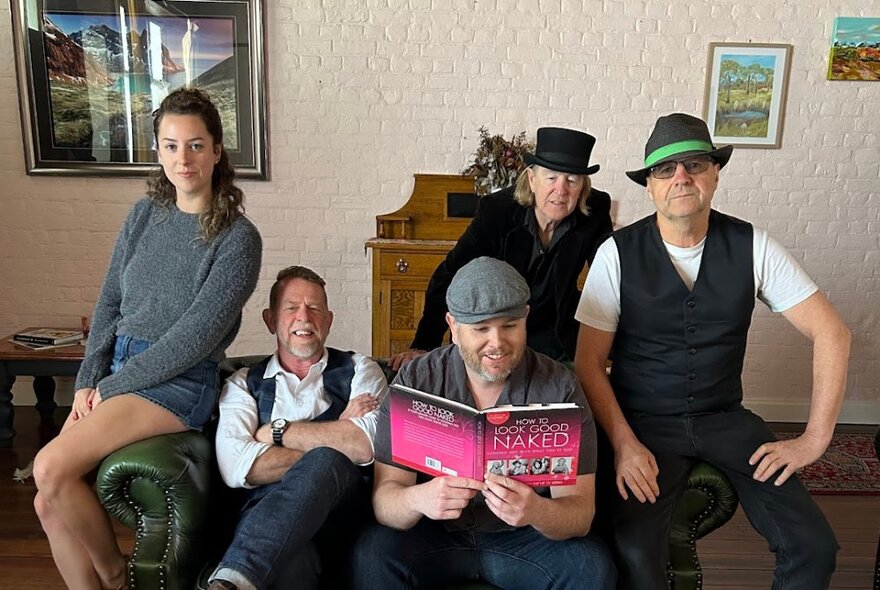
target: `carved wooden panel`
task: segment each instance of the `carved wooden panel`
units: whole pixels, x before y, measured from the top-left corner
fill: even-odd
[[[405,330],[415,330],[419,317],[417,317],[413,304],[414,300],[414,293],[412,289],[401,289],[392,287],[391,292],[390,327],[392,331]]]

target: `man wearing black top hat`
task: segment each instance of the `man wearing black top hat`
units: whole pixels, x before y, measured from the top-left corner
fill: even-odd
[[[579,295],[577,280],[586,263],[591,261],[599,244],[612,230],[610,215],[610,195],[591,187],[590,176],[599,170],[599,165],[590,165],[589,160],[596,138],[583,132],[562,128],[546,127],[538,129],[535,155],[526,154],[524,158],[529,167],[520,175],[515,186],[481,198],[473,221],[443,262],[435,270],[426,292],[424,312],[409,351],[392,357],[391,364],[395,370],[415,356],[441,345],[446,329],[446,291],[457,270],[478,256],[490,256],[507,262],[525,278],[530,288],[528,328],[528,347],[559,360],[572,360],[576,344],[578,324],[573,318]]]
[[[598,249],[576,316],[581,324],[575,367],[587,398],[612,447],[616,488],[608,495],[622,588],[665,589],[671,515],[682,492],[692,464],[699,459],[713,464],[729,477],[754,528],[766,538],[777,562],[772,589],[826,589],[835,566],[837,544],[832,530],[794,471],[819,459],[830,441],[843,398],[851,333],[830,303],[790,255],[763,230],[710,208],[721,170],[731,157],[732,146],[715,148],[704,121],[681,113],[660,117],[646,145],[644,167],[626,174],[647,190],[657,212],[618,231]],[[742,370],[748,332],[756,297],[813,341],[813,385],[811,411],[804,435],[779,443],[761,418],[742,407]],[[610,375],[606,375],[605,362],[613,357]]]

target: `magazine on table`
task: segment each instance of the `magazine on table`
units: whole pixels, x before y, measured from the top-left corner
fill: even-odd
[[[34,351],[40,351],[51,350],[76,346],[80,341],[70,342],[57,345],[44,345],[18,341],[14,339],[10,339],[7,341],[14,344],[17,346]]]
[[[572,485],[576,482],[582,417],[582,409],[574,403],[538,404],[522,406],[498,406],[481,411],[463,404],[399,384],[392,384],[389,392],[392,460],[398,464],[433,476],[453,475],[482,480],[487,472],[505,475],[532,486]]]
[[[47,346],[55,346],[68,343],[77,343],[83,338],[83,334],[82,330],[76,330],[53,328],[39,328],[16,333],[13,337],[14,341]]]

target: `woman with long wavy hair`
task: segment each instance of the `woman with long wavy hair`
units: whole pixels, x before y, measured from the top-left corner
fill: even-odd
[[[126,445],[157,435],[202,429],[211,417],[219,392],[217,365],[240,328],[242,308],[255,288],[260,268],[262,244],[258,231],[243,213],[243,193],[234,183],[235,174],[223,145],[223,131],[218,111],[205,92],[186,87],[169,94],[153,114],[154,133],[160,166],[149,178],[147,194],[131,210],[118,237],[94,314],[84,360],[77,377],[72,409],[58,436],[38,453],[33,468],[38,489],[34,506],[48,537],[56,566],[70,589],[113,589],[126,587],[126,561],[117,544],[109,518],[86,477],[109,454]]]

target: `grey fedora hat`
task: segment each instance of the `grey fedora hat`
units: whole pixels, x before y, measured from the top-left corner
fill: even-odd
[[[542,127],[537,130],[537,138],[535,154],[525,153],[522,158],[529,165],[538,165],[551,170],[575,174],[588,175],[593,174],[599,170],[599,165],[589,166],[590,155],[596,140],[592,135],[576,130],[553,127]]]
[[[717,148],[713,145],[707,125],[703,120],[683,113],[672,113],[658,119],[645,147],[644,168],[626,172],[628,177],[642,186],[646,186],[650,169],[662,163],[698,155],[708,155],[723,168],[732,154],[733,146]]]

